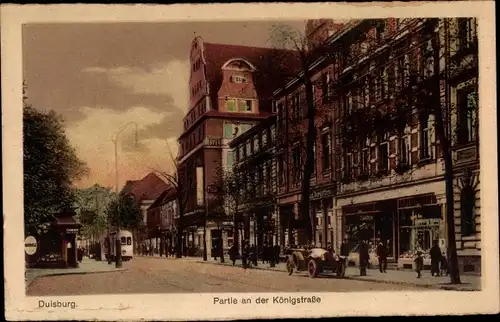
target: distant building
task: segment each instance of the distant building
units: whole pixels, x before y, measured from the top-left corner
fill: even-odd
[[[158,249],[161,253],[165,254],[165,248],[167,247],[171,249],[176,246],[177,236],[177,232],[175,220],[178,218],[177,205],[178,204],[176,190],[173,188],[168,188],[155,200],[147,210],[147,233],[150,238],[154,238],[155,240],[151,246]]]
[[[145,239],[152,245],[155,244],[156,240],[153,235],[150,236],[144,228],[148,226],[147,210],[151,205],[169,186],[166,182],[153,172],[151,172],[142,179],[140,180],[133,180],[127,181],[121,192],[121,194],[133,196],[135,200],[139,203],[144,223],[144,227],[134,232],[134,249],[137,249],[137,245]]]

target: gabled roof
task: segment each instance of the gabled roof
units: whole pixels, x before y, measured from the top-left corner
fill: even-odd
[[[206,73],[207,79],[210,84],[210,90],[212,95],[216,95],[222,83],[222,67],[229,60],[237,58],[243,59],[251,63],[257,69],[254,74],[257,93],[260,99],[272,99],[273,91],[277,84],[282,84],[300,68],[300,65],[296,54],[288,50],[280,50],[272,48],[252,47],[235,45],[208,43],[204,42],[203,45],[204,58],[206,62]]]
[[[155,209],[156,208],[175,198],[176,194],[176,189],[171,187],[167,189],[162,193],[160,195],[151,205],[148,209],[149,210]]]
[[[141,180],[135,181],[128,181],[121,193],[125,193],[133,195],[137,201],[148,200],[156,200],[165,190],[169,188],[169,185],[157,175],[153,172],[151,172]],[[127,191],[124,190],[127,189]]]

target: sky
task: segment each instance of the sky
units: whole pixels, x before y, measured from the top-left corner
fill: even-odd
[[[113,139],[120,128],[130,122],[137,122],[137,145],[135,139],[135,127],[132,123],[118,137],[118,154],[119,188],[128,180],[140,179],[153,170],[172,171],[173,167],[169,153],[177,154],[177,139],[181,132],[182,119],[188,107],[189,91],[189,50],[193,38],[200,35],[207,42],[254,46],[269,46],[269,30],[274,24],[283,23],[304,31],[304,21],[249,21],[243,22],[96,23],[28,24],[23,26],[23,76],[27,84],[28,101],[33,107],[44,111],[53,110],[62,115],[70,144],[75,147],[77,154],[89,167],[89,174],[74,184],[78,187],[86,187],[97,183],[109,187],[115,187],[115,164]]]

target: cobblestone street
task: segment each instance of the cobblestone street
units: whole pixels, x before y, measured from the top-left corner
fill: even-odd
[[[285,272],[277,272],[254,269],[244,270],[240,267],[221,266],[199,263],[193,260],[145,258],[139,257],[123,264],[124,271],[76,275],[47,276],[36,279],[28,288],[27,296],[63,295],[114,294],[147,293],[161,293],[244,292],[315,292],[319,291],[332,292],[367,291],[426,290],[425,289],[404,285],[398,285],[360,281],[330,277],[309,278],[304,272],[289,277]]]

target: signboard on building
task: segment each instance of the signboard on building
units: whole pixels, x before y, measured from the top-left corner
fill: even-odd
[[[310,200],[317,200],[329,198],[333,198],[334,193],[333,186],[325,188],[318,190],[313,190],[313,191],[310,196]]]
[[[30,256],[35,254],[37,250],[37,243],[36,239],[32,236],[27,236],[24,243],[25,245],[25,251],[27,255],[31,255]]]
[[[67,234],[77,234],[79,233],[79,229],[77,228],[67,228],[66,231]]]

